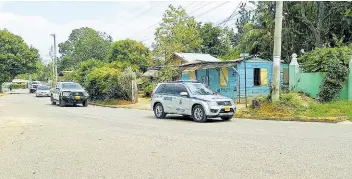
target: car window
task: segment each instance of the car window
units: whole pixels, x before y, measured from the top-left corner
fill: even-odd
[[[63,83],[62,85],[62,89],[82,89],[81,85],[77,83]]]
[[[155,93],[158,94],[175,94],[174,86],[176,85],[172,84],[162,84],[156,91]]]
[[[211,95],[215,94],[212,90],[207,87],[206,85],[197,83],[189,83],[191,84],[187,84],[188,89],[190,90],[193,95]]]
[[[163,93],[161,92],[164,90],[165,84],[163,84],[159,86],[155,92],[157,94]]]
[[[187,92],[188,93],[187,89],[184,85],[180,84],[176,84],[175,87],[175,94],[179,95],[181,92]]]
[[[165,85],[163,93],[168,94],[175,94],[174,87],[176,85],[172,84],[169,84]]]
[[[48,90],[51,89],[47,86],[39,86],[38,89],[41,90]]]

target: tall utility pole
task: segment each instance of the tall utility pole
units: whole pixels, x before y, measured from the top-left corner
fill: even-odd
[[[281,51],[281,40],[282,26],[283,2],[281,1],[276,1],[275,23],[274,42],[273,62],[273,66],[272,83],[272,93],[271,97],[273,102],[275,102],[279,100],[280,88],[280,71]]]
[[[55,85],[53,86],[56,86],[58,80],[57,71],[57,66],[56,62],[57,64],[56,59],[57,61],[56,56],[56,36],[55,34],[51,34],[49,35],[53,36],[54,42],[53,50],[54,50],[53,54],[53,58],[54,72],[55,83],[54,83]]]
[[[54,58],[53,51],[54,53],[53,46],[51,46],[49,53],[50,59],[51,57],[51,63],[52,61],[51,65],[52,69],[51,81],[52,87],[54,87],[54,83],[55,79],[54,81],[55,75],[55,71]]]

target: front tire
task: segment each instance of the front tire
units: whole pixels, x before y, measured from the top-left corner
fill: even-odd
[[[205,111],[203,107],[204,106],[198,105],[197,105],[193,108],[192,113],[192,117],[195,122],[197,122],[202,123],[207,121],[207,117],[205,113]]]
[[[86,100],[81,104],[85,107],[89,106],[88,105],[88,100],[88,99]]]
[[[60,98],[59,103],[60,107],[65,107],[66,105],[65,101]]]
[[[51,97],[51,103],[52,105],[56,105],[56,103],[52,96]]]
[[[166,117],[166,113],[164,111],[163,105],[161,103],[157,103],[154,107],[154,113],[157,118],[161,119]]]

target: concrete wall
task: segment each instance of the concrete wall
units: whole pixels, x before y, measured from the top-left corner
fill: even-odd
[[[317,97],[319,92],[320,86],[322,83],[324,77],[325,77],[326,73],[321,72],[313,73],[303,73],[299,67],[298,63],[294,64],[291,63],[289,69],[290,67],[289,73],[290,71],[289,81],[290,79],[290,89],[294,91],[300,91],[309,94],[309,96],[315,98]],[[348,96],[352,94],[352,87],[349,88],[349,83],[352,83],[352,75],[351,77],[352,72],[350,70],[350,74],[349,77],[345,82],[344,87],[341,91],[339,95],[339,99],[351,99],[352,95],[351,97]]]

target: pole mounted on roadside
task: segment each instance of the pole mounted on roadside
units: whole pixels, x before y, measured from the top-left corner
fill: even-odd
[[[275,102],[279,100],[280,90],[280,70],[281,50],[281,39],[282,27],[282,23],[283,15],[282,17],[283,11],[283,2],[281,1],[276,1],[275,23],[274,42],[273,62],[273,66],[272,83],[272,92],[271,99],[272,97],[272,102]]]
[[[57,64],[55,63],[57,63],[56,59],[57,61],[56,56],[56,34],[50,34],[50,36],[52,36],[54,41],[53,52],[54,50],[53,54],[53,58],[54,72],[55,83],[53,84],[55,84],[54,87],[56,86],[58,79],[57,68]]]
[[[240,57],[244,58],[244,72],[245,70],[244,75],[244,85],[245,95],[245,99],[246,107],[248,107],[247,94],[247,82],[246,84],[247,79],[247,75],[246,62],[246,57],[250,56],[249,55],[249,53],[244,53],[240,54]]]

